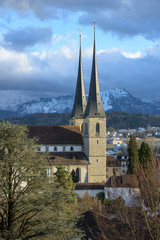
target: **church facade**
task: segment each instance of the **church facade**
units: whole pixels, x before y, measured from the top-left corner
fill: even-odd
[[[70,126],[33,126],[29,127],[29,137],[37,136],[39,140],[40,152],[49,152],[48,165],[48,175],[52,177],[56,170],[56,166],[62,165],[66,167],[67,170],[71,172],[74,170],[78,176],[79,182],[98,183],[106,182],[106,118],[100,94],[98,75],[96,55],[95,26],[94,27],[94,36],[93,55],[91,76],[88,100],[87,102],[86,99],[83,76],[81,48],[81,35],[80,40],[79,63],[75,98],[70,121]]]

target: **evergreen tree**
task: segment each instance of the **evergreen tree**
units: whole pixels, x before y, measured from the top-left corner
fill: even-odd
[[[75,227],[75,219],[72,213],[68,207],[68,191],[66,192],[64,188],[59,187],[55,184],[50,184],[46,175],[46,156],[37,153],[36,139],[28,139],[27,134],[27,128],[23,126],[19,126],[2,123],[0,125],[0,239],[14,240],[19,239],[19,240],[48,239],[59,240],[63,239],[66,240],[75,239],[78,233]]]
[[[55,178],[54,176],[54,182],[58,183],[67,190],[71,190],[74,189],[74,186],[71,174],[70,175],[69,171],[66,170],[64,166],[57,166],[57,170],[54,174]]]
[[[139,161],[142,166],[144,170],[148,167],[149,167],[149,163],[150,165],[151,166],[153,159],[151,148],[149,147],[148,143],[142,142],[139,150]]]
[[[134,174],[136,169],[138,166],[139,161],[138,152],[137,142],[136,141],[135,136],[131,136],[130,139],[128,146],[128,152],[129,162],[128,169],[128,173],[133,174]]]

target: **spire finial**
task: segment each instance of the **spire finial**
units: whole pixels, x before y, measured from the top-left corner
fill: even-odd
[[[80,44],[80,49],[81,47],[81,39],[82,35],[81,32],[81,28],[79,28],[79,32]]]
[[[96,23],[95,19],[93,23],[94,23],[94,29],[97,27],[95,25]]]
[[[95,40],[95,27],[96,29],[95,23],[96,25],[95,19],[93,23],[94,23],[94,42]]]
[[[81,28],[77,29],[79,30],[79,35],[81,39]]]

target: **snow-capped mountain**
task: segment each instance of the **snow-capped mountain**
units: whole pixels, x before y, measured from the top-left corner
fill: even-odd
[[[133,96],[129,92],[124,89],[120,88],[114,88],[116,89],[106,90],[101,92],[101,96],[105,112],[106,111],[121,111],[131,113],[139,113],[156,114],[160,114],[160,101],[157,105],[152,102],[145,102],[138,98]],[[26,103],[21,104],[17,104],[12,111],[16,111],[20,117],[21,116],[22,116],[35,113],[67,113],[71,112],[73,105],[74,100],[74,96],[72,95],[66,95],[68,96],[64,96],[49,98],[41,98],[26,102]]]
[[[71,112],[71,109],[73,105],[74,97],[71,95],[66,95],[68,96],[63,96],[52,98],[42,98],[31,101],[28,102],[21,105],[17,110],[20,115],[24,115],[36,113],[56,113],[54,112],[61,113],[66,113]]]
[[[30,101],[33,100],[33,97],[25,97],[21,95],[22,96],[18,96],[15,98],[8,97],[8,98],[3,100],[3,101],[1,100],[0,110],[9,111],[16,112],[17,110],[22,104]]]
[[[121,111],[131,113],[137,113],[156,114],[160,114],[160,112],[155,106],[150,104],[151,103],[144,102],[140,99],[132,95],[127,91],[125,89],[119,88],[114,88],[116,89],[106,90],[101,93],[101,96],[103,104],[105,111],[109,110],[116,111]]]
[[[142,98],[141,100],[144,102],[151,104],[150,105],[158,110],[160,110],[160,98]]]

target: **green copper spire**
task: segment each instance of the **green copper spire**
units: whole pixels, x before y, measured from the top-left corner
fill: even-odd
[[[88,101],[86,109],[83,117],[106,117],[102,103],[102,102],[100,94],[99,84],[97,68],[96,53],[95,33],[95,20],[94,22],[94,38],[93,55],[92,68],[91,77],[89,93]]]
[[[80,42],[79,59],[79,64],[78,71],[77,82],[75,98],[73,107],[71,116],[73,117],[71,118],[82,118],[86,107],[86,100],[84,84],[83,76],[82,65],[81,47],[81,33],[80,36]]]

